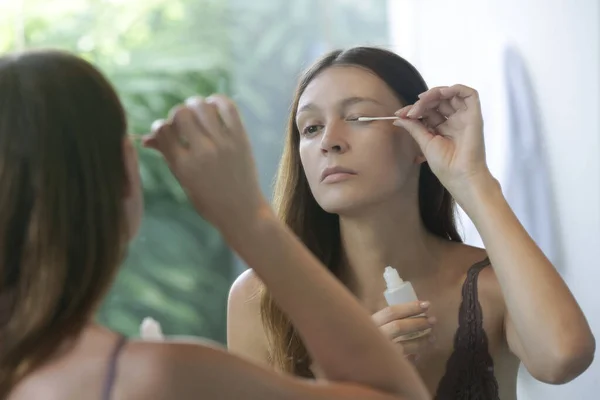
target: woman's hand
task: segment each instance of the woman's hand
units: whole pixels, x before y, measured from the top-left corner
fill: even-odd
[[[482,117],[477,91],[462,85],[434,88],[422,94],[417,102],[398,111],[399,119],[393,123],[406,129],[418,143],[432,170],[473,221],[480,235],[493,266],[494,273],[505,302],[504,334],[509,348],[535,378],[547,383],[561,384],[572,380],[588,368],[594,359],[595,340],[585,316],[562,278],[521,224],[507,202],[498,183],[492,178],[485,161]]]
[[[441,182],[454,196],[462,194],[473,184],[477,184],[483,179],[490,179],[491,175],[486,164],[483,133],[483,122],[478,94],[475,90],[463,85],[455,85],[450,87],[439,87],[433,88],[421,94],[419,99],[415,104],[404,107],[396,113],[400,118],[393,123],[407,130],[419,145],[431,169]]]
[[[410,302],[412,303],[400,304],[386,307],[372,315],[373,320],[383,334],[393,342],[401,345],[401,347],[406,357],[413,362],[431,345],[433,338],[430,334],[433,327],[436,321],[435,317],[427,317],[425,314],[429,306],[429,302]]]
[[[144,138],[144,145],[160,152],[166,160],[171,170],[200,214],[219,229],[227,228],[233,229],[235,225],[242,224],[256,217],[268,204],[259,187],[255,164],[246,132],[235,104],[225,96],[216,95],[206,98],[196,97],[188,99],[184,105],[180,105],[171,110],[168,121],[158,121],[153,124],[152,133]]]

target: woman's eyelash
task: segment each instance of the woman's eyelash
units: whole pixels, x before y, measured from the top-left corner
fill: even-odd
[[[316,133],[316,131],[312,132],[310,132],[311,128],[318,128],[322,126],[320,125],[309,125],[302,130],[302,134],[305,135],[309,135],[313,133]]]
[[[358,123],[363,124],[367,124],[373,121],[358,121],[358,117],[359,118],[362,116],[357,116],[355,117],[349,117],[345,119],[348,122]]]
[[[310,135],[318,132],[318,129],[323,127],[323,125],[315,124],[311,125],[309,125],[304,128],[301,132],[302,135]],[[344,119],[345,121],[360,124],[368,124],[372,122],[373,121],[358,121],[358,120],[362,115],[360,116],[354,116],[348,117]]]

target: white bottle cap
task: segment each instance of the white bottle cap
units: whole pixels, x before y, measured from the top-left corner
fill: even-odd
[[[399,287],[403,284],[403,280],[400,277],[396,269],[392,268],[391,266],[387,266],[385,269],[383,276],[386,282],[387,288],[388,290],[392,290]]]
[[[160,324],[155,320],[147,316],[142,322],[140,326],[140,335],[142,339],[159,340],[165,339],[164,338]]]

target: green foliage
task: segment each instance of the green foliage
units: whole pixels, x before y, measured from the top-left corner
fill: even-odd
[[[208,95],[217,91],[227,91],[229,86],[229,44],[222,27],[226,9],[222,2],[214,0],[164,0],[112,2],[89,0],[75,2],[66,0],[49,2],[36,0],[28,3],[25,33],[27,48],[53,47],[72,51],[99,66],[115,86],[127,111],[130,132],[134,134],[147,133],[153,120],[166,117],[172,107],[193,95]],[[100,323],[129,335],[137,335],[141,319],[150,315],[160,321],[166,334],[180,334],[204,336],[221,342],[225,341],[226,299],[231,279],[232,255],[217,232],[194,212],[181,189],[161,158],[157,153],[139,147],[140,164],[145,200],[145,215],[138,238],[132,244],[116,282],[98,313]]]
[[[192,95],[208,95],[214,92],[229,93],[239,103],[253,144],[263,191],[268,194],[281,151],[289,105],[299,72],[325,50],[359,44],[386,45],[386,0],[299,0],[295,1],[191,0],[27,0],[24,28],[26,47],[53,47],[73,51],[100,67],[113,83],[120,95],[128,114],[130,133],[146,134],[154,120],[165,117],[173,106]],[[129,335],[137,335],[140,322],[147,315],[162,323],[165,333],[203,336],[224,343],[227,290],[239,267],[218,233],[194,212],[181,189],[158,154],[139,147],[140,163],[146,206],[140,234],[131,247],[116,282],[98,313],[100,323]],[[16,40],[16,8],[0,17],[0,51],[10,50]]]
[[[131,245],[128,258],[109,296],[99,314],[100,321],[108,325],[133,334],[137,332],[142,317],[151,316],[161,322],[166,334],[182,334],[208,337],[223,342],[225,335],[225,316],[227,292],[230,284],[229,268],[231,264],[231,255],[216,231],[200,218],[188,204],[174,205],[173,199],[166,197],[161,199],[156,196],[148,196],[147,209],[139,238]]]
[[[140,165],[146,201],[146,213],[138,239],[133,244],[116,283],[99,313],[99,320],[107,325],[135,335],[143,317],[151,316],[160,321],[166,334],[201,335],[224,343],[227,290],[231,281],[231,254],[216,231],[196,214],[190,206],[183,192],[162,160],[157,153],[140,148]],[[228,88],[227,41],[216,41],[207,34],[197,33],[196,22],[204,22],[209,27],[221,18],[222,11],[209,1],[189,2],[159,2],[145,10],[146,14],[137,18],[136,29],[125,30],[126,37],[118,40],[124,51],[128,59],[124,65],[106,63],[105,70],[118,90],[129,116],[130,131],[134,134],[146,134],[153,120],[166,117],[172,107],[193,95],[207,95]],[[198,40],[186,41],[181,39],[196,36]],[[199,14],[199,6],[205,4],[206,8]]]

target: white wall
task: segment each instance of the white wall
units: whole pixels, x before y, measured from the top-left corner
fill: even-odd
[[[416,65],[430,86],[463,83],[477,88],[489,87],[489,80],[495,78],[489,64],[499,56],[498,43],[505,39],[515,45],[525,60],[537,99],[556,204],[562,260],[558,267],[585,312],[600,345],[600,86],[600,1],[592,0],[388,0],[393,49]],[[519,399],[597,399],[600,388],[600,352],[596,352],[596,361],[586,373],[566,386],[551,386],[535,382],[525,374],[521,374],[519,385]]]

